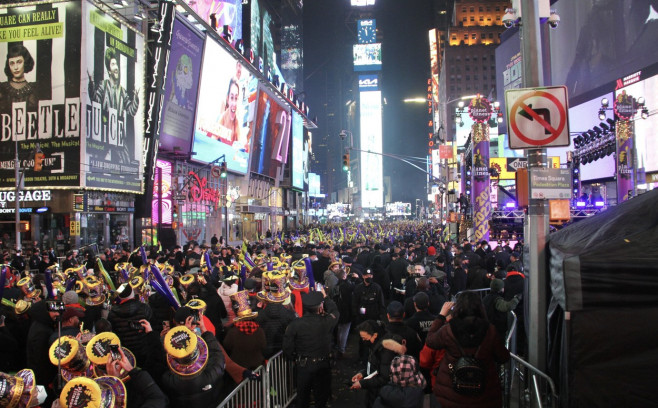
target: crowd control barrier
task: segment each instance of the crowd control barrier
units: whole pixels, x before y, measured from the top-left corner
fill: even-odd
[[[296,396],[296,378],[294,368],[294,362],[284,357],[282,351],[280,351],[268,360],[265,369],[265,388],[269,395],[267,408],[285,408],[291,404]]]
[[[268,360],[265,367],[261,366],[253,372],[262,376],[259,381],[246,379],[239,384],[224,400],[217,408],[286,408],[293,402],[296,397],[296,380],[293,361],[286,359],[280,351]]]
[[[217,408],[267,408],[267,403],[265,389],[265,383],[263,378],[264,374],[264,366],[259,366],[253,373],[261,376],[261,381],[245,379],[220,403]]]

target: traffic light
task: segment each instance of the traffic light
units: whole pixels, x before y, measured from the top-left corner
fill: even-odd
[[[345,153],[342,158],[343,160],[343,171],[348,171],[350,167],[350,157],[349,153]]]
[[[44,157],[45,159],[45,154],[41,152],[37,152],[36,154],[35,152],[34,163],[34,171],[38,171],[37,172],[42,170],[43,163]]]
[[[227,163],[224,161],[220,163],[220,177],[222,178],[226,178],[227,176]]]

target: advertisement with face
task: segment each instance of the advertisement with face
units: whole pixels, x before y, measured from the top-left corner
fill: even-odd
[[[83,77],[83,100],[85,104],[85,181],[87,187],[136,192],[142,192],[143,168],[144,106],[143,98],[144,82],[144,38],[141,34],[118,22],[90,3],[83,3],[83,33],[86,61]]]
[[[80,187],[80,139],[81,129],[80,84],[81,6],[79,2],[62,2],[57,3],[5,8],[0,9],[0,55],[5,67],[0,73],[0,187],[15,187],[15,150],[18,149],[19,164],[21,169],[25,169],[24,180],[26,187],[40,186]],[[37,154],[42,158],[40,171],[34,171],[35,166],[34,159]]]
[[[169,63],[166,77],[165,94],[162,111],[162,126],[160,136],[160,143],[163,148],[169,151],[178,150],[183,154],[189,153],[194,127],[194,114],[196,109],[197,95],[203,48],[203,39],[186,25],[182,20],[176,19],[174,24]]]
[[[289,111],[277,103],[275,98],[270,95],[262,88],[258,97],[258,106],[257,119],[254,134],[253,150],[250,168],[253,172],[273,178],[280,178],[282,167],[286,162],[290,136],[291,117]]]
[[[160,223],[165,224],[171,224],[173,220],[172,182],[173,167],[171,162],[157,159],[156,164],[156,172],[154,182],[152,205],[152,223],[155,225]],[[160,212],[162,215],[162,221],[160,221]]]
[[[293,110],[292,117],[292,185],[294,188],[303,189],[304,185],[305,161],[304,153],[306,152],[304,144],[304,132],[302,116]]]
[[[254,117],[258,82],[244,66],[212,39],[208,38],[205,45],[195,128],[192,149],[195,154],[193,159],[205,163],[211,162],[224,155],[228,170],[243,174],[247,172],[251,140],[251,129]]]

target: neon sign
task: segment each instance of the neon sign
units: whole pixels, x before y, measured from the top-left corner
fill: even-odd
[[[217,190],[208,187],[208,181],[206,177],[200,178],[194,171],[190,171],[188,175],[192,177],[193,183],[190,189],[190,197],[192,201],[196,203],[204,201],[208,201],[217,204],[220,198],[220,192]]]

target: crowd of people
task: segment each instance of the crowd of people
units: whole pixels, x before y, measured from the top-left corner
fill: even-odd
[[[504,343],[508,312],[514,309],[522,320],[523,268],[519,253],[522,243],[499,242],[492,251],[488,242],[446,240],[437,226],[408,222],[372,225],[332,225],[281,234],[231,247],[214,238],[209,245],[187,242],[182,248],[140,247],[133,251],[106,249],[100,253],[70,251],[59,264],[51,253],[35,250],[24,259],[21,252],[6,256],[0,270],[0,344],[0,407],[86,407],[97,406],[136,407],[215,407],[242,381],[260,381],[254,371],[279,352],[295,363],[298,407],[325,407],[331,399],[331,361],[345,358],[349,334],[360,336],[357,358],[364,368],[352,376],[349,387],[362,392],[364,407],[420,407],[428,394],[436,407],[499,407],[503,403],[497,366],[510,358]],[[461,384],[459,370],[465,357],[473,358],[482,378],[478,383]],[[491,289],[484,299],[472,289]]]

